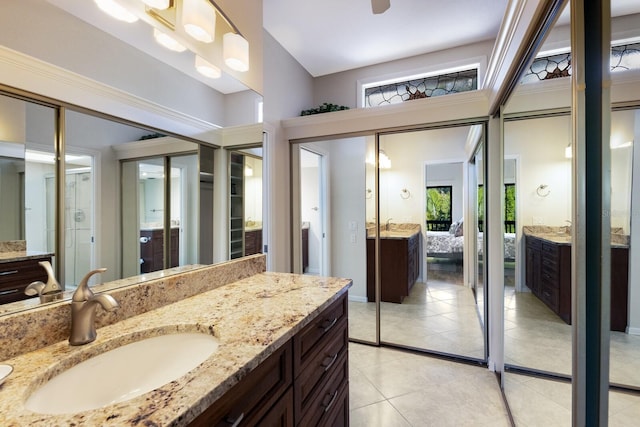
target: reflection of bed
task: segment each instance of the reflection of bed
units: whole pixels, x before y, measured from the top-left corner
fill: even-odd
[[[456,236],[447,231],[427,231],[426,244],[427,257],[442,258],[462,259],[463,255],[464,241],[464,236]],[[505,259],[511,260],[515,259],[515,233],[504,233],[504,243]],[[482,254],[482,247],[483,233],[479,233],[478,238],[478,243],[479,253]]]

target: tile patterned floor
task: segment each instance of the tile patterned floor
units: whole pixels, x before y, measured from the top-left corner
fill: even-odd
[[[359,344],[351,343],[349,347],[350,355],[350,422],[352,427],[437,426],[510,426],[506,408],[503,402],[495,375],[486,369],[386,348],[380,348]]]
[[[495,376],[486,369],[385,348],[379,348],[351,343],[350,348],[351,425],[356,426],[385,426],[510,425]],[[468,288],[436,279],[427,285],[416,284],[412,293],[402,304],[381,304],[381,336],[383,341],[478,358],[482,358],[482,335],[472,293]],[[505,293],[505,346],[507,363],[553,372],[569,374],[571,369],[571,327],[567,325],[530,293],[514,293],[512,288]],[[571,426],[571,384],[509,373],[505,377],[505,391],[516,425],[527,427]],[[614,332],[611,341],[611,380],[640,386],[640,337]],[[610,426],[640,426],[640,395],[612,392],[610,396]],[[375,304],[350,302],[350,336],[367,340],[375,339]]]

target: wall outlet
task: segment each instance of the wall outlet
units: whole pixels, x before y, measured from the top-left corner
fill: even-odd
[[[350,236],[350,243],[355,244],[356,242],[356,235],[355,233],[351,233]]]

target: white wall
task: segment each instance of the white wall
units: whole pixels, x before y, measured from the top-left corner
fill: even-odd
[[[522,120],[506,122],[504,126],[504,156],[519,156],[519,180],[517,184],[517,207],[520,231],[523,225],[533,225],[566,226],[571,218],[571,161],[565,157],[565,148],[570,143],[571,121],[569,116]],[[541,185],[547,185],[546,190],[540,190],[540,194],[550,193],[545,197],[538,195],[536,190]]]
[[[330,151],[329,189],[330,203],[330,244],[331,270],[329,274],[333,276],[349,278],[353,280],[353,286],[349,292],[351,297],[366,298],[366,274],[367,270],[366,247],[365,210],[365,168],[366,138],[361,137],[335,140],[324,144]],[[350,223],[356,223],[356,231],[349,228]],[[355,234],[355,239],[351,240],[351,234]]]
[[[268,170],[270,199],[268,203],[268,213],[270,228],[267,234],[269,248],[268,269],[272,271],[290,272],[291,268],[290,161],[290,153],[289,142],[285,138],[280,122],[282,119],[298,116],[303,109],[308,108],[309,103],[313,98],[313,79],[307,71],[265,31],[264,36],[264,77],[265,81],[264,98],[264,126],[268,135],[265,153],[266,165],[262,165]]]
[[[306,150],[300,150],[300,178],[301,184],[300,193],[300,207],[301,221],[309,223],[308,266],[307,272],[313,274],[320,274],[321,268],[320,263],[323,227],[321,219],[321,213],[319,209],[321,206],[321,193],[320,189],[321,181],[320,159],[319,154],[311,153]]]

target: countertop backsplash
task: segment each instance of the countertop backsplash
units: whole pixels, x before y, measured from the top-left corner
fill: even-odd
[[[96,327],[100,328],[143,313],[150,311],[251,276],[266,271],[266,255],[260,254],[220,264],[195,269],[181,273],[137,283],[113,289],[109,282],[91,287],[95,293],[107,292],[119,302],[120,308],[113,312],[106,312],[98,307],[96,315]],[[0,316],[0,361],[68,339],[71,319],[69,300],[62,302],[37,306],[28,310]]]

